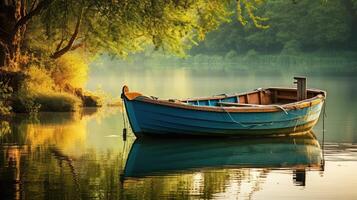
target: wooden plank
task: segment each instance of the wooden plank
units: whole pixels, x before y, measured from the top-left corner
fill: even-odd
[[[262,104],[262,96],[261,91],[258,91],[259,100],[259,104]]]
[[[277,99],[293,100],[297,101],[296,100],[298,99],[294,96],[289,96],[281,95],[277,95],[276,98]]]
[[[238,103],[226,102],[219,102],[217,103],[218,105],[231,106],[246,107],[260,107],[263,105],[253,104]]]
[[[256,92],[249,95],[249,102],[247,103],[252,104],[259,104],[259,96],[258,92]]]
[[[237,103],[246,103],[245,96],[239,96],[239,102]]]
[[[272,103],[277,103],[278,101],[278,97],[277,99],[278,95],[278,91],[277,90],[273,90]]]

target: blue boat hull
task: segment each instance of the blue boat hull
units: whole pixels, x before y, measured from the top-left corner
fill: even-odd
[[[267,135],[292,133],[310,130],[317,122],[323,105],[323,101],[314,105],[300,109],[287,110],[287,111],[282,110],[278,112],[215,112],[200,110],[193,110],[176,107],[172,107],[138,100],[132,100],[124,99],[127,114],[134,134],[138,137],[146,135],[153,136],[242,136]]]

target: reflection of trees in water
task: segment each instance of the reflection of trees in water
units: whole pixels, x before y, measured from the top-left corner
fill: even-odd
[[[191,172],[181,173],[164,176],[149,177],[137,179],[129,179],[124,182],[124,196],[128,199],[160,199],[164,197],[178,199],[188,199],[194,197],[198,199],[226,198],[231,196],[248,198],[250,199],[255,192],[261,190],[261,183],[263,183],[267,176],[270,170],[260,169],[255,169],[244,168],[240,169],[205,169],[195,172]]]
[[[79,156],[75,157],[63,153],[60,149],[52,147],[40,148],[34,148],[26,155],[26,147],[11,147],[10,153],[5,156],[13,163],[11,170],[4,172],[14,177],[1,177],[10,180],[20,180],[14,185],[18,188],[12,191],[12,196],[25,197],[30,195],[40,198],[52,199],[64,195],[71,199],[85,199],[90,198],[107,199],[120,198],[159,199],[163,197],[174,198],[181,198],[186,199],[192,197],[196,197],[206,199],[210,199],[215,197],[240,196],[250,199],[255,192],[260,190],[261,186],[270,171],[263,169],[251,169],[247,168],[237,169],[205,169],[194,172],[187,172],[159,177],[150,177],[133,180],[125,180],[124,184],[120,180],[120,172],[123,167],[121,164],[121,152],[108,151],[102,154],[98,154],[94,149],[87,151]]]
[[[27,155],[23,155],[17,154],[16,166],[19,169],[14,173],[16,177],[20,177],[18,186],[22,193],[12,193],[23,197],[34,196],[40,198],[47,198],[51,199],[60,196],[65,195],[71,199],[76,199],[81,198],[85,199],[89,198],[110,199],[123,197],[128,198],[159,198],[163,197],[182,198],[188,198],[192,196],[208,199],[225,192],[225,191],[233,182],[237,182],[238,186],[249,183],[254,183],[258,184],[261,180],[253,177],[249,169],[240,169],[236,170],[230,169],[215,170],[209,169],[194,173],[188,173],[170,176],[146,178],[135,181],[125,181],[123,187],[119,177],[122,168],[121,163],[121,153],[108,151],[103,154],[97,154],[94,150],[90,150],[80,156],[73,158],[69,155],[65,154],[56,148],[50,147],[46,147],[46,149],[38,148],[34,148]],[[235,190],[238,192],[232,195],[238,194],[240,190]]]
[[[56,116],[44,114],[37,123],[25,118],[19,117],[13,121],[11,134],[1,135],[0,161],[1,183],[7,183],[1,186],[2,196],[6,195],[10,198],[44,198],[48,199],[57,198],[64,195],[70,199],[78,199],[78,197],[93,197],[110,196],[110,191],[118,191],[117,187],[119,184],[119,158],[121,158],[120,152],[108,151],[101,155],[93,149],[86,151],[84,142],[86,135],[86,125],[90,117],[73,113],[56,113]],[[9,185],[16,184],[17,189],[12,189]]]
[[[20,199],[21,186],[20,167],[21,152],[26,152],[26,148],[18,146],[7,145],[3,145],[1,149],[0,148],[0,153],[2,153],[2,155],[0,155],[0,186],[1,196],[5,199],[9,198],[16,199]]]

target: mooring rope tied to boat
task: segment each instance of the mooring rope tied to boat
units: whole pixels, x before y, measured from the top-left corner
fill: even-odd
[[[274,123],[273,121],[266,123],[253,124],[245,125],[244,123],[236,121],[224,107],[221,107],[228,115],[230,117],[231,121],[238,124],[243,127],[247,128],[251,128],[259,126],[264,126],[268,124],[268,125],[272,125]]]
[[[244,123],[236,121],[227,110],[223,107],[221,107],[228,115],[230,117],[231,121],[240,125],[241,126],[246,128],[246,127],[250,128],[262,126],[271,125],[274,123],[273,121],[267,122],[262,123],[254,124],[245,125]],[[288,115],[288,114],[297,115],[293,113],[288,113],[283,107],[279,106],[284,112],[284,113]],[[300,119],[301,118],[297,118],[296,121],[294,128],[294,132],[295,131],[298,123]],[[276,106],[278,106],[277,104]]]
[[[327,118],[326,110],[327,102],[325,98],[323,101],[323,106],[322,110],[323,114],[322,121],[322,148],[321,146],[322,150],[322,159],[321,163],[323,168],[324,168],[325,162],[324,141],[325,143],[325,117]]]
[[[126,125],[124,113],[124,101],[122,98],[122,104],[121,108],[122,112],[122,116],[124,125],[124,128],[126,128]]]
[[[279,105],[270,105],[276,107],[282,110],[282,112],[283,110],[286,115],[288,115],[289,114],[286,109]]]
[[[124,106],[125,106],[124,101],[122,98],[122,110],[123,124],[124,128],[123,126],[123,134],[122,132],[123,140],[125,141],[127,137],[127,127],[126,118]]]

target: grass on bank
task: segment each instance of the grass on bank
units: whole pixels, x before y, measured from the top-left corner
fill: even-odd
[[[12,112],[29,113],[36,113],[41,111],[48,112],[70,112],[78,110],[81,107],[96,107],[101,106],[101,98],[92,93],[84,92],[82,88],[86,82],[87,78],[88,65],[79,55],[73,54],[69,54],[54,61],[53,60],[39,63],[40,62],[29,62],[25,69],[19,72],[10,72],[11,76],[6,77],[6,73],[1,74],[0,79],[9,79],[14,88],[9,101],[12,107]]]
[[[31,96],[25,96],[25,98],[22,94],[18,94],[14,97],[13,106],[13,111],[17,113],[34,113],[42,111],[45,112],[70,112],[77,111],[82,105],[81,100],[77,97],[73,95],[61,92],[53,92],[51,93],[38,93]]]

